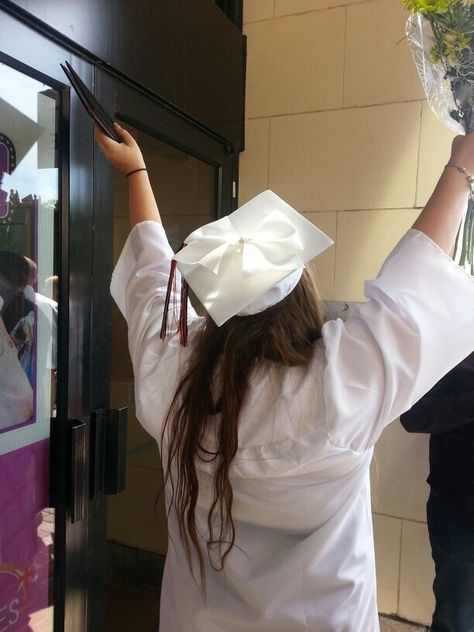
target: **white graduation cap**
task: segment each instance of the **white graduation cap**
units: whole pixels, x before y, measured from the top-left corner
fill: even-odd
[[[182,275],[217,325],[221,325],[235,315],[246,315],[258,313],[282,300],[292,291],[298,282],[306,263],[332,245],[333,241],[272,191],[268,190],[258,195],[229,215],[193,231],[186,239],[184,248],[173,256]]]

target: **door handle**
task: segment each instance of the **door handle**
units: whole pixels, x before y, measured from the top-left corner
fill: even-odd
[[[125,490],[126,484],[127,454],[127,425],[128,407],[117,409],[97,409],[92,412],[91,417],[90,442],[89,498],[93,501],[99,492],[109,495],[115,495]]]
[[[71,468],[70,481],[70,500],[71,522],[74,523],[84,519],[87,515],[88,506],[89,478],[89,417],[85,417],[80,419],[70,421],[70,438],[71,454],[70,464]]]
[[[105,409],[96,409],[91,413],[90,451],[89,492],[90,500],[94,500],[99,492],[102,492],[104,488],[104,473],[106,417],[107,413]]]

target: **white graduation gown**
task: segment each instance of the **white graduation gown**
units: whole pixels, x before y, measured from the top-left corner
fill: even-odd
[[[191,576],[172,513],[169,525],[170,537],[161,597],[160,632],[378,632],[369,475],[372,448],[385,426],[429,390],[439,378],[474,350],[474,281],[423,233],[410,229],[391,253],[376,280],[365,283],[367,302],[355,307],[346,321],[336,320],[324,324],[322,339],[315,344],[313,360],[308,368],[262,368],[253,376],[250,395],[240,418],[239,447],[230,472],[234,494],[233,515],[236,531],[235,545],[225,562],[225,571],[216,573],[206,561],[207,603]],[[142,222],[132,230],[114,272],[111,291],[128,324],[130,351],[134,368],[137,417],[159,444],[163,425],[177,382],[202,319],[190,308],[188,347],[181,348],[176,334],[164,343],[158,338],[172,252],[160,223]],[[211,465],[199,463],[200,494],[197,511],[198,528],[207,534],[207,513],[212,493]]]

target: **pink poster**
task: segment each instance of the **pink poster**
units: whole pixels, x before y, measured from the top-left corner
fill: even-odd
[[[11,452],[0,457],[0,632],[27,632],[40,629],[30,625],[34,614],[47,608],[50,559],[52,552],[52,533],[54,525],[54,516],[48,508],[49,470],[49,438]]]

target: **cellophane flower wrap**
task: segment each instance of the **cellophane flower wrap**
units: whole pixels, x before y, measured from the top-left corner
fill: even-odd
[[[406,35],[429,105],[437,117],[456,134],[474,131],[474,0],[401,0],[411,12],[406,25]],[[472,193],[468,205],[468,209],[458,235],[454,252],[454,258],[460,265],[469,269],[474,275],[474,203]]]

